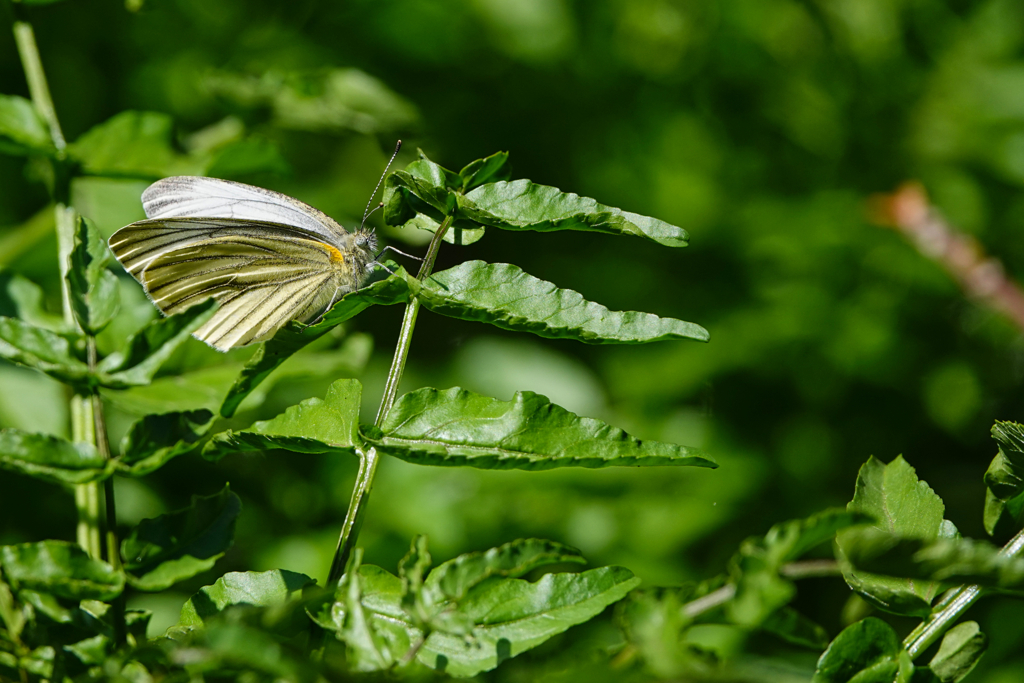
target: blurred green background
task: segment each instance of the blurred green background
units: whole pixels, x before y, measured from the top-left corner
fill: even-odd
[[[158,172],[203,172],[271,187],[316,205],[348,226],[355,225],[396,138],[406,141],[397,167],[414,159],[417,146],[448,168],[507,149],[515,175],[686,227],[692,247],[676,251],[628,239],[581,233],[515,234],[493,230],[471,247],[442,249],[439,269],[469,258],[510,262],[616,310],[640,309],[700,323],[711,332],[711,344],[666,343],[642,347],[594,347],[544,340],[423,314],[403,388],[459,385],[502,398],[527,388],[579,413],[606,419],[638,436],[702,447],[721,461],[718,471],[615,469],[536,473],[433,469],[383,462],[361,539],[367,561],[393,569],[413,534],[426,532],[437,560],[529,535],[556,539],[580,547],[594,565],[625,564],[651,585],[670,585],[717,574],[743,537],[764,533],[772,523],[848,502],[859,466],[872,454],[886,461],[902,453],[948,504],[946,515],[968,536],[982,537],[983,473],[995,450],[988,431],[994,419],[1022,420],[1022,333],[998,315],[967,300],[948,276],[896,233],[868,223],[864,199],[910,178],[921,180],[947,219],[1003,260],[1009,274],[1024,273],[1024,5],[1015,0],[347,0],[147,0],[135,12],[112,0],[71,0],[31,10],[59,117],[70,141],[125,109],[162,112],[173,148],[146,151]],[[229,481],[245,502],[234,548],[210,575],[148,604],[167,625],[188,593],[229,569],[289,568],[324,580],[356,470],[353,462],[270,453],[210,463],[186,456],[145,480],[118,480],[119,514],[126,525],[176,507]],[[402,311],[377,307],[288,363],[274,384],[246,404],[235,423],[267,418],[347,374],[365,382],[367,414],[374,412]],[[42,284],[57,311],[55,244],[45,190],[31,161],[0,155],[0,265]],[[0,493],[9,511],[0,523],[0,543],[74,537],[74,505],[67,491],[4,473]],[[252,352],[244,349],[223,356],[193,341],[164,372],[190,370],[193,383],[109,396],[114,438],[154,399],[177,391],[185,405],[201,403],[196,387],[215,386]],[[0,365],[0,425],[66,435],[66,405],[60,385],[24,369]],[[1019,605],[983,606],[973,612],[994,644],[970,681],[1018,681],[1024,671]],[[73,202],[107,233],[143,216],[138,197],[148,180],[82,177],[73,184]],[[839,579],[802,581],[799,607],[837,633],[848,591]],[[0,93],[28,95],[10,31],[0,32]],[[125,311],[107,344],[156,314],[135,283],[124,276]],[[530,675],[530,661],[572,645],[575,631],[499,670],[500,680]],[[428,236],[382,227],[384,238],[414,253]]]

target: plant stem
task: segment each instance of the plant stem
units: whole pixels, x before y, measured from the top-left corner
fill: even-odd
[[[329,588],[336,587],[344,571],[356,542],[380,456],[373,447],[360,455],[360,466],[350,502],[326,584]],[[390,367],[384,392],[375,421],[375,426],[380,427],[395,401],[411,344],[419,307],[419,300],[415,296],[407,303],[392,363]],[[447,216],[436,231],[416,279],[421,281],[430,276],[443,237],[453,221],[453,216]]]
[[[49,127],[51,139],[61,159],[65,155],[66,144],[50,93],[33,29],[30,23],[20,16],[21,9],[18,3],[14,3],[14,8],[17,18],[13,26],[15,39],[26,77],[32,102]]]
[[[933,644],[983,595],[983,587],[976,585],[966,585],[949,590],[935,607],[930,615],[910,633],[904,641],[904,647],[913,660]],[[1000,556],[1011,557],[1021,555],[1024,550],[1024,529],[1000,550]]]

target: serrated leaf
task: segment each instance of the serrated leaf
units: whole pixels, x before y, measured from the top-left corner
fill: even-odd
[[[120,595],[124,588],[125,576],[105,562],[91,558],[77,544],[61,541],[49,540],[40,542],[0,547],[0,563],[7,578],[16,589],[25,588],[72,600],[110,600]]]
[[[132,424],[121,443],[121,456],[117,463],[122,472],[134,476],[142,476],[157,470],[174,457],[188,453],[195,449],[198,442],[212,424],[213,414],[207,410],[197,410],[162,414],[148,415]]]
[[[121,544],[129,583],[135,588],[145,591],[159,591],[211,568],[232,544],[235,521],[241,509],[240,499],[226,485],[220,493],[209,496],[193,496],[189,507],[151,519],[143,520]]]
[[[62,484],[79,484],[106,479],[113,473],[114,464],[102,456],[92,445],[85,443],[74,443],[52,435],[29,433],[11,429],[0,430],[0,468],[18,472],[53,483]]]
[[[110,259],[110,251],[94,224],[78,215],[74,246],[70,256],[70,262],[67,277],[72,309],[80,326],[87,334],[96,335],[112,321],[120,306],[120,292],[118,278],[105,267]]]
[[[593,199],[561,191],[557,188],[535,184],[528,180],[521,179],[509,182],[502,181],[485,184],[458,198],[460,215],[485,226],[508,230],[527,230],[544,232],[562,230],[579,230],[640,237],[670,247],[685,247],[689,241],[686,231],[663,221],[603,205]]]
[[[465,597],[470,590],[487,579],[496,576],[511,578],[518,578],[537,568],[551,564],[572,563],[586,564],[585,560],[577,549],[552,541],[541,539],[518,539],[509,543],[481,552],[466,553],[439,565],[428,574],[424,589],[437,595],[437,603],[444,599],[458,601]]]
[[[582,295],[572,290],[563,289],[526,273],[515,265],[468,261],[429,277],[418,294],[423,306],[437,313],[465,320],[486,322],[503,329],[528,332],[547,338],[570,339],[587,343],[637,344],[663,340],[688,339],[708,341],[708,331],[696,324],[636,311],[618,312],[584,299]]]
[[[199,175],[203,169],[203,161],[190,159],[173,148],[173,123],[170,116],[156,112],[124,111],[89,130],[76,141],[68,146],[68,154],[80,164],[82,172],[88,175],[155,179],[175,175]]]
[[[517,392],[512,401],[502,401],[458,388],[441,391],[430,387],[401,396],[385,418],[379,434],[363,434],[383,452],[415,464],[451,466],[469,466],[487,469],[520,469],[539,470],[570,466],[590,467],[656,465],[717,467],[711,458],[689,447],[652,441],[642,441],[597,419],[580,417],[550,402],[546,397],[530,392]]]
[[[509,152],[498,152],[482,159],[475,160],[466,165],[459,173],[464,191],[469,191],[485,183],[509,180],[511,176],[511,168],[508,162]]]
[[[203,587],[184,604],[181,610],[178,626],[191,628],[203,626],[212,618],[231,606],[246,605],[258,607],[267,607],[283,603],[301,594],[303,589],[316,583],[312,578],[300,573],[277,569],[261,572],[230,572],[221,577],[212,585]]]
[[[913,468],[900,457],[886,465],[873,457],[860,469],[853,501],[847,506],[848,510],[863,513],[876,519],[875,528],[892,535],[927,540],[933,540],[950,531],[943,519],[944,507],[942,501],[926,483],[918,479]],[[844,576],[848,584],[869,601],[885,610],[899,614],[926,615],[939,587],[936,583],[876,576],[844,565]],[[843,531],[837,537],[841,560],[847,535],[861,533],[857,531]]]
[[[57,151],[54,146],[45,121],[30,100],[18,96],[8,95],[0,95],[0,152],[15,154],[25,154],[34,153],[53,154]]]
[[[971,672],[987,649],[988,638],[981,630],[977,622],[969,621],[958,624],[945,633],[938,651],[929,663],[929,668],[944,683],[955,683],[961,680]]]
[[[235,452],[260,451],[276,448],[303,453],[353,453],[361,443],[358,433],[358,423],[362,386],[355,379],[341,379],[332,384],[324,399],[312,398],[290,407],[282,414],[270,420],[257,422],[246,430],[230,430],[217,435],[207,443],[203,450],[203,457],[214,460]]]
[[[125,352],[112,354],[103,360],[98,367],[101,372],[99,379],[100,385],[111,388],[125,388],[149,383],[160,367],[189,336],[213,315],[217,303],[210,298],[178,314],[153,320],[128,340]]]
[[[393,275],[343,296],[321,320],[311,325],[292,322],[260,347],[247,363],[224,399],[219,412],[224,417],[231,417],[245,398],[278,367],[286,360],[305,346],[337,326],[373,305],[389,305],[407,302],[410,294],[409,280],[413,280],[405,270],[389,261],[386,265],[393,271]]]
[[[459,175],[433,162],[420,150],[419,159],[409,164],[406,169],[389,174],[385,180],[383,197],[384,207],[384,220],[390,225],[401,225],[412,219],[417,214],[422,214],[438,222],[453,211],[457,204],[456,190],[460,190],[463,180]]]
[[[848,683],[854,680],[858,683],[892,683],[900,669],[900,655],[903,651],[899,637],[889,625],[877,618],[869,617],[846,628],[835,638],[819,659],[812,683]]]
[[[86,387],[90,385],[91,379],[88,366],[73,355],[70,344],[66,338],[50,331],[13,318],[0,317],[0,357],[15,363],[32,368],[73,386]]]

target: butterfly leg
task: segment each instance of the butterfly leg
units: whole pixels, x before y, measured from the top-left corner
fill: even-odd
[[[415,260],[422,262],[423,258],[412,255],[404,252],[390,245],[383,247],[383,249],[373,258],[377,259],[387,251],[390,250],[394,252]]]

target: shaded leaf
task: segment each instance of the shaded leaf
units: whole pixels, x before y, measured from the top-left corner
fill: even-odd
[[[233,452],[260,451],[276,448],[303,453],[319,453],[336,452],[353,453],[361,442],[358,435],[358,423],[362,386],[355,379],[341,379],[332,384],[324,399],[312,398],[290,407],[283,413],[271,420],[257,422],[246,430],[229,430],[213,437],[203,449],[203,456],[215,460]]]
[[[508,163],[509,152],[498,152],[487,157],[473,161],[466,165],[459,173],[462,183],[462,190],[468,191],[486,183],[509,180],[511,176],[511,167]]]
[[[944,683],[956,683],[969,674],[977,664],[987,648],[988,638],[981,630],[977,622],[969,621],[958,624],[945,633],[938,651],[929,663],[929,668]]]
[[[823,627],[794,609],[786,606],[773,613],[761,623],[760,628],[792,644],[816,650],[824,649],[829,642],[827,633]]]
[[[904,652],[899,637],[889,625],[877,618],[869,617],[846,628],[834,639],[818,661],[813,683],[846,683],[854,680],[858,683],[893,683],[900,669],[900,654]]]
[[[190,507],[151,519],[143,520],[121,544],[129,583],[138,590],[151,591],[164,590],[180,580],[187,579],[211,568],[232,544],[235,521],[241,509],[240,499],[226,486],[220,493],[209,496],[193,496]]]
[[[991,535],[995,535],[1000,526],[1005,533],[1012,533],[1020,528],[1020,524],[1024,516],[1024,426],[1017,423],[997,421],[992,429],[992,434],[997,443],[998,451],[985,474],[985,482],[988,489],[984,519],[986,531]]]
[[[486,229],[471,222],[462,220],[455,220],[451,226],[445,233],[442,239],[446,243],[463,246],[468,246],[482,239]],[[402,229],[419,229],[435,233],[440,226],[440,222],[422,213],[417,213],[402,225]]]
[[[315,585],[315,580],[303,574],[280,569],[261,572],[230,572],[218,579],[213,585],[202,588],[183,605],[177,626],[193,628],[204,625],[208,620],[231,606],[246,605],[258,607],[266,607],[283,603],[301,594],[304,588]]]
[[[384,184],[384,220],[390,225],[401,225],[412,219],[418,214],[422,214],[437,222],[453,212],[457,204],[456,190],[460,189],[463,181],[459,175],[433,162],[420,150],[419,159],[409,164],[406,169],[388,174]]]
[[[188,453],[195,449],[198,442],[212,424],[213,414],[207,410],[197,410],[162,414],[148,415],[132,424],[121,443],[121,458],[117,461],[122,473],[127,473],[133,476],[141,476],[157,470],[174,457]]]
[[[124,111],[89,130],[76,141],[68,146],[68,154],[79,163],[84,174],[93,175],[155,179],[176,175],[199,175],[203,169],[203,162],[189,158],[175,150],[172,143],[173,123],[170,115],[154,112]]]
[[[424,283],[419,298],[425,307],[437,313],[466,320],[487,322],[503,329],[530,332],[542,337],[571,339],[588,343],[609,343],[632,344],[674,339],[692,339],[707,341],[708,331],[696,324],[637,311],[617,312],[585,299],[575,291],[557,288],[554,284],[533,277],[512,264],[493,264],[480,261],[470,261],[435,274]]]
[[[114,464],[103,457],[90,443],[76,443],[51,435],[28,433],[12,429],[0,430],[0,468],[11,470],[53,483],[64,484],[79,484],[106,479],[113,472]]]
[[[120,293],[118,279],[106,266],[111,256],[106,243],[94,225],[78,215],[74,246],[70,256],[70,262],[67,275],[72,309],[80,326],[87,334],[96,335],[115,317],[120,305]]]
[[[62,316],[56,315],[46,310],[44,303],[44,292],[40,286],[16,273],[5,271],[0,273],[0,315],[17,318],[33,326],[64,334],[70,331]],[[52,216],[52,208],[48,211]],[[48,229],[52,231],[52,224]]]
[[[175,315],[156,319],[149,323],[128,340],[125,352],[112,354],[103,360],[98,367],[101,372],[99,380],[102,385],[111,388],[122,388],[149,383],[159,368],[189,336],[213,315],[216,301],[209,299]]]
[[[188,634],[186,647],[172,648],[173,641],[167,641],[166,647],[170,661],[180,666],[187,666],[189,674],[194,678],[206,672],[210,676],[201,680],[222,680],[225,672],[244,672],[256,680],[286,681],[298,683],[318,683],[324,680],[310,665],[307,656],[289,649],[277,636],[263,628],[240,623],[229,623],[218,621]]]
[[[637,236],[670,247],[685,247],[689,240],[685,230],[656,219],[624,211],[620,209],[603,205],[593,199],[561,191],[557,188],[535,184],[528,180],[522,179],[509,182],[501,181],[482,185],[459,197],[459,214],[482,225],[508,230],[554,231],[559,230],[577,230]]]
[[[110,600],[120,595],[124,587],[125,579],[124,575],[105,562],[91,558],[77,544],[61,541],[50,540],[40,542],[0,547],[0,563],[7,578],[15,589],[25,588],[72,600]]]
[[[18,96],[8,95],[0,95],[0,152],[15,154],[39,153],[52,154],[56,152],[45,121],[30,100]]]
[[[918,479],[913,468],[900,457],[886,465],[873,457],[860,469],[853,500],[846,509],[870,515],[876,519],[875,528],[896,536],[929,540],[955,532],[943,521],[944,506],[941,500],[926,483]],[[869,601],[885,610],[899,614],[926,615],[940,586],[935,583],[876,576],[844,565],[844,576],[848,584]],[[840,532],[837,539],[841,560],[848,535],[863,533],[862,529]]]
[[[386,265],[395,273],[387,278],[345,295],[316,324],[308,325],[292,322],[257,349],[245,366],[226,396],[220,408],[221,416],[231,417],[244,399],[280,365],[299,350],[335,327],[375,304],[389,305],[408,301],[410,277],[405,270],[389,261]]]
[[[91,383],[88,366],[74,355],[67,339],[50,331],[13,318],[0,317],[0,357],[5,359],[37,370],[74,386],[87,386]]]
[[[523,469],[538,470],[569,466],[590,467],[656,465],[716,467],[714,460],[695,449],[673,444],[640,440],[597,419],[580,417],[532,392],[517,392],[512,401],[502,401],[457,388],[444,391],[425,388],[401,396],[386,417],[379,433],[363,434],[384,452],[412,463],[449,466],[469,466],[487,469]]]
[[[206,167],[204,174],[210,177],[232,179],[245,178],[250,175],[267,173],[286,176],[292,169],[274,142],[261,138],[249,138],[242,140],[238,140],[218,149]]]

